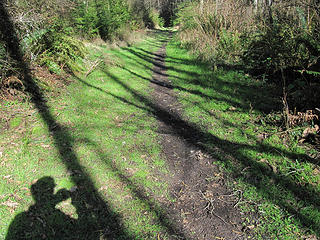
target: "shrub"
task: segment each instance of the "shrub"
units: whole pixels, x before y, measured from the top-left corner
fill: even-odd
[[[177,14],[177,18],[175,22],[180,28],[180,41],[186,46],[191,48],[204,60],[216,63],[226,62],[233,64],[238,62],[243,51],[241,37],[242,33],[241,31],[247,27],[249,19],[241,19],[241,17],[245,11],[244,5],[240,2],[226,1],[217,6],[215,1],[208,1],[203,9],[199,4],[194,2],[190,3],[184,3],[180,5],[180,9]]]
[[[283,98],[288,98],[292,107],[296,106],[302,109],[307,110],[307,100],[310,107],[316,106],[316,100],[319,95],[319,88],[315,89],[314,86],[320,84],[320,7],[316,0],[305,1],[299,0],[291,2],[283,1],[273,1],[273,5],[269,6],[263,1],[257,1],[261,6],[255,6],[248,1],[237,1],[231,0],[219,1],[209,0],[201,7],[199,2],[184,2],[180,7],[175,24],[179,26],[179,39],[183,46],[191,49],[203,60],[216,64],[238,64],[246,67],[248,71],[263,80],[270,80],[277,84],[284,92]]]
[[[85,57],[86,49],[82,42],[78,40],[71,36],[61,30],[61,26],[58,24],[52,28],[42,32],[38,36],[33,43],[32,51],[39,54],[38,59],[39,63],[48,67],[51,72],[60,73],[63,68],[73,71],[79,71],[80,69],[79,65],[75,62],[81,57]]]

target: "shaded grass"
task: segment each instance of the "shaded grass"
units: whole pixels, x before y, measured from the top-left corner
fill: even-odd
[[[47,123],[34,107],[30,107],[27,103],[15,104],[14,107],[1,105],[9,111],[22,111],[24,126],[21,122],[21,116],[14,117],[5,131],[0,135],[1,161],[1,177],[3,182],[0,186],[0,198],[1,204],[0,221],[0,238],[4,239],[10,223],[19,212],[26,211],[33,202],[29,188],[45,176],[51,176],[57,185],[56,190],[86,187],[81,182],[90,179],[98,193],[120,222],[122,231],[118,234],[117,239],[155,239],[159,234],[164,237],[171,231],[169,222],[165,218],[161,208],[154,201],[152,196],[167,196],[167,187],[165,182],[158,177],[162,174],[168,174],[164,161],[161,159],[159,141],[155,131],[155,119],[151,117],[148,111],[144,110],[145,104],[137,99],[107,74],[113,74],[127,83],[132,88],[148,97],[148,82],[139,80],[130,71],[135,72],[147,79],[151,79],[151,73],[152,63],[146,61],[142,63],[150,68],[134,65],[139,59],[133,54],[129,52],[133,49],[142,48],[152,52],[161,46],[164,36],[156,40],[157,34],[134,47],[109,50],[103,47],[97,47],[91,50],[92,60],[106,53],[116,61],[121,57],[118,67],[104,65],[94,71],[86,78],[79,76],[63,95],[57,98],[49,100],[47,104],[49,112],[59,125],[53,126]],[[71,217],[79,220],[79,203],[88,201],[77,196],[75,200],[62,201],[58,206],[64,213]],[[80,238],[86,239],[91,233],[81,232]],[[106,236],[105,229],[100,229],[100,237]],[[80,170],[73,162],[76,155]],[[120,67],[125,65],[128,69],[135,68],[129,71]],[[55,148],[58,142],[59,149]],[[115,227],[110,223],[110,228]],[[96,236],[93,232],[91,237]],[[70,164],[65,163],[70,160]]]
[[[276,133],[277,128],[267,124],[258,124],[258,120],[263,118],[265,114],[278,105],[277,99],[273,99],[273,88],[252,79],[239,71],[227,71],[220,69],[213,71],[206,65],[198,62],[194,56],[190,55],[187,51],[180,48],[178,43],[171,41],[167,48],[168,56],[166,60],[169,78],[173,81],[171,87],[176,90],[179,100],[185,108],[186,116],[195,124],[200,127],[201,139],[204,149],[218,160],[212,164],[221,164],[234,178],[233,187],[242,190],[244,199],[240,206],[250,212],[258,212],[261,217],[257,221],[252,223],[260,238],[283,239],[299,239],[309,234],[320,235],[319,189],[320,191],[319,160],[313,159],[306,155],[304,150],[295,143],[284,142]],[[267,137],[261,137],[265,132]]]

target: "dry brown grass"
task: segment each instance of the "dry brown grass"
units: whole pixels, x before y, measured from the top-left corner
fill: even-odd
[[[212,56],[217,55],[218,48],[221,37],[221,32],[225,31],[229,33],[235,33],[236,35],[240,32],[248,31],[254,24],[254,15],[252,7],[240,1],[226,0],[218,4],[213,0],[206,2],[206,3],[203,9],[197,4],[192,5],[190,8],[186,8],[182,14],[189,16],[192,16],[193,27],[188,27],[184,22],[182,16],[182,19],[179,37],[181,42],[192,46],[191,49],[198,54],[199,54],[202,59],[207,60],[211,60]]]

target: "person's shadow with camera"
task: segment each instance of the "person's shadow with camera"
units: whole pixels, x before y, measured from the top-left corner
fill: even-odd
[[[31,186],[31,192],[36,204],[29,207],[28,211],[18,214],[14,219],[10,225],[7,233],[6,240],[38,239],[76,239],[77,226],[78,224],[76,219],[72,218],[56,208],[57,204],[69,198],[71,194],[68,190],[64,189],[59,190],[55,195],[54,193],[55,183],[53,177],[43,177]]]

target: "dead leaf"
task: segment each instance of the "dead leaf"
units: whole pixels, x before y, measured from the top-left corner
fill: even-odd
[[[76,186],[72,186],[74,187],[71,187],[69,191],[72,193],[78,190],[78,187]]]
[[[103,186],[99,188],[99,191],[105,190],[106,192],[108,189],[108,187],[107,186]]]
[[[318,238],[314,235],[310,235],[308,236],[303,236],[303,239],[308,240],[317,240]]]
[[[251,230],[256,226],[253,225],[251,225],[246,227]]]
[[[300,138],[299,143],[303,143],[309,139],[310,137],[314,136],[318,133],[319,129],[319,127],[320,126],[316,125],[312,128],[308,127],[303,131],[301,139]]]
[[[320,170],[317,168],[316,167],[313,171],[313,174],[316,175],[320,175]]]

